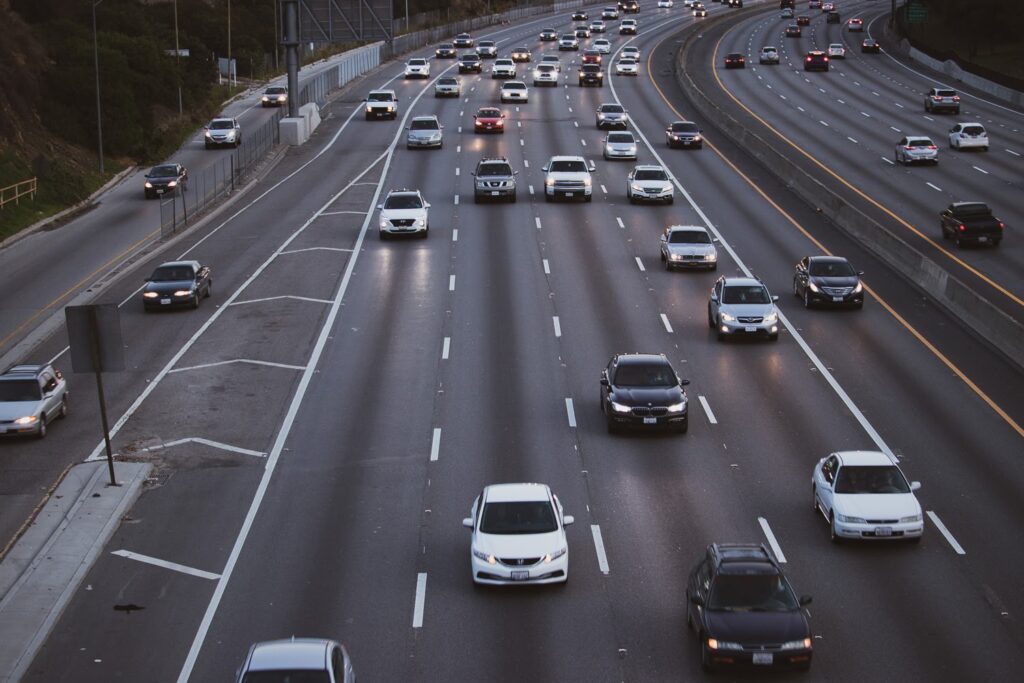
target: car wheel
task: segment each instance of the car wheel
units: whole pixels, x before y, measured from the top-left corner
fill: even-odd
[[[710,672],[714,671],[714,667],[707,649],[706,642],[706,638],[702,632],[699,637],[701,649],[701,667],[704,672]]]
[[[585,195],[585,199],[584,197],[585,202],[589,203],[592,202],[593,195]]]
[[[819,506],[816,494],[816,486],[812,484],[812,510],[815,514],[819,512]]]
[[[478,204],[482,202],[482,200],[480,196],[475,194],[474,197],[474,203]]]
[[[630,194],[627,195],[630,204],[635,204],[637,203],[635,198]]]
[[[517,195],[514,191],[510,196],[510,203],[517,203]]]
[[[669,196],[666,202],[669,206],[670,205],[674,204],[674,196]]]
[[[810,295],[810,291],[809,287],[804,289],[803,296],[803,304],[806,309],[810,309],[812,306]]]
[[[619,430],[618,427],[610,417],[607,420],[607,434],[617,434]]]
[[[552,196],[545,193],[545,202],[551,203],[549,202],[553,201],[553,197]]]
[[[382,230],[380,231],[379,232],[379,236],[381,241],[385,241],[389,239],[389,234]]]
[[[207,285],[206,289],[205,298],[210,298],[212,291],[212,280],[210,280]]]
[[[681,425],[677,427],[677,432],[681,434],[686,434],[688,431],[688,418],[682,421]]]
[[[894,153],[894,161],[896,164],[900,164],[902,162],[898,153]]]
[[[201,297],[202,299],[200,292],[197,290],[194,295],[192,305],[192,309],[198,309],[200,305]]]
[[[794,276],[792,289],[794,296],[798,297],[802,296],[800,294],[798,283],[798,281]]]
[[[36,435],[37,439],[44,439],[47,434],[47,425],[45,413],[40,416],[40,425]]]
[[[61,401],[59,412],[59,417],[64,418],[68,415],[68,400],[66,394]]]
[[[833,543],[838,544],[841,542],[842,538],[838,534],[836,530],[835,521],[835,517],[834,512],[829,514],[830,532],[830,539]]]
[[[779,337],[779,335],[776,331],[776,333],[770,334],[768,338],[770,342],[771,341],[774,342],[778,341]]]
[[[709,306],[708,311],[708,324],[709,328],[714,329],[715,327],[715,322],[712,316],[711,311]]]

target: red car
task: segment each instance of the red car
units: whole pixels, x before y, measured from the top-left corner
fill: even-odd
[[[725,68],[745,68],[745,58],[743,54],[739,53],[728,53],[724,59],[724,64]]]
[[[505,115],[500,109],[492,107],[481,107],[474,116],[474,132],[479,133],[490,132],[503,133]]]
[[[797,25],[802,26],[808,26],[810,23],[810,17],[804,15],[800,15],[796,17]]]
[[[582,57],[582,64],[602,64],[602,56],[596,49],[586,49]]]

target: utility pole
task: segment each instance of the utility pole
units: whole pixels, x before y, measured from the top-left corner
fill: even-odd
[[[274,0],[274,68],[275,73],[279,68],[279,46],[281,35],[278,28],[278,24],[280,11],[278,3],[278,0]]]
[[[231,0],[228,0],[227,4],[228,14],[228,29],[227,52],[227,64],[229,89],[233,85],[233,81],[232,77],[235,71],[232,68],[231,45]]]
[[[176,75],[178,91],[179,117],[183,113],[182,90],[180,68],[180,51],[178,25],[177,0],[174,0],[174,19],[175,41],[176,69]]]
[[[96,102],[98,133],[98,142],[99,170],[102,175],[105,172],[104,167],[104,162],[102,132],[102,122],[100,92],[98,53],[98,44],[96,14],[96,7],[104,0],[97,0],[92,5],[92,19],[94,39],[94,55],[95,71],[96,93]]]

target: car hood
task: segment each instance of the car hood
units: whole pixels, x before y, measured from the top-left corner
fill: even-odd
[[[715,247],[709,244],[667,243],[669,253],[676,255],[703,255],[716,253]]]
[[[779,612],[754,612],[738,611],[734,612],[705,610],[706,631],[708,636],[722,641],[746,644],[776,644],[809,637],[810,631],[804,614],[799,610]]]
[[[237,133],[237,130],[233,128],[229,128],[225,129],[209,129],[207,132],[213,137],[231,136]]]
[[[180,179],[176,176],[172,176],[170,177],[152,177],[145,179],[152,185],[166,185],[173,181],[176,182]]]
[[[855,287],[858,281],[858,277],[854,276],[828,277],[826,276],[810,276],[810,281],[819,286],[842,288],[840,287]]]
[[[475,535],[474,546],[479,551],[493,555],[499,558],[520,558],[539,557],[567,546],[564,531],[560,529],[550,533],[534,534],[490,534],[479,532]]]
[[[643,387],[613,387],[613,401],[632,406],[663,406],[682,402],[683,392],[679,386],[673,387],[655,387],[651,388]]]
[[[876,519],[895,519],[921,514],[921,506],[912,493],[903,494],[835,494],[833,506],[836,512],[848,516]]]
[[[381,218],[389,220],[402,219],[413,219],[424,218],[428,215],[425,209],[390,209],[381,211]]]
[[[605,120],[611,121],[614,120],[626,120],[626,114],[619,112],[602,112],[598,115]]]
[[[0,402],[0,421],[12,421],[21,417],[29,416],[38,414],[40,409],[41,401],[18,401],[16,402]]]
[[[770,315],[774,310],[774,304],[724,304],[720,306],[720,311],[736,316],[757,316],[764,317]]]
[[[635,142],[607,142],[606,145],[608,149],[618,151],[629,151],[636,150],[637,146]]]
[[[189,290],[196,284],[190,280],[183,280],[181,281],[152,281],[147,283],[144,290],[146,292],[167,293],[182,290]]]
[[[428,140],[440,135],[443,132],[439,129],[420,129],[416,130],[408,130],[408,138],[413,139],[426,139]]]

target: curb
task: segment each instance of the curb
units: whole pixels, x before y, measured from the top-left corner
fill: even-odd
[[[675,56],[674,69],[675,79],[685,97],[713,126],[746,151],[767,170],[782,179],[797,196],[817,209],[840,229],[889,266],[1019,367],[1024,368],[1024,325],[1002,311],[952,274],[808,173],[757,133],[747,128],[715,103],[694,81],[687,70],[687,57],[693,41],[709,29],[736,15],[732,13],[701,24],[701,32],[689,31]]]

